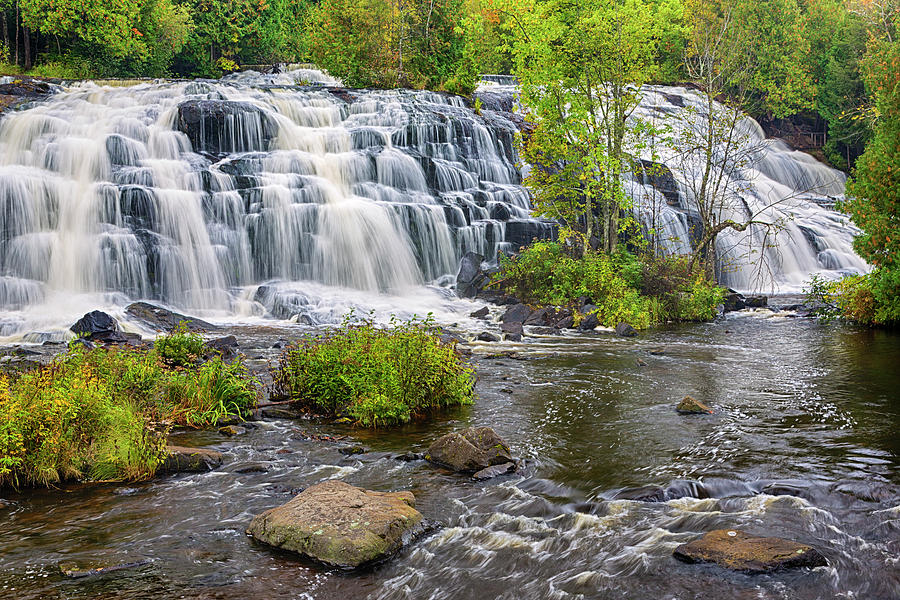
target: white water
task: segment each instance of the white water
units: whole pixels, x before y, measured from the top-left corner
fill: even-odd
[[[339,82],[309,69],[276,75],[241,73],[219,81],[157,82],[128,87],[100,87],[92,83],[77,84],[30,109],[4,115],[0,128],[0,339],[57,340],[82,313],[101,307],[121,317],[123,307],[133,300],[146,299],[213,320],[276,318],[316,323],[336,321],[349,308],[380,315],[434,312],[446,322],[458,321],[472,304],[457,300],[450,290],[460,256],[472,250],[492,259],[501,250],[550,233],[552,226],[531,218],[528,195],[521,183],[513,141],[514,125],[501,114],[486,109],[480,119],[457,98],[425,91],[334,91],[293,85],[299,81],[333,85]],[[773,209],[786,223],[775,248],[766,249],[775,274],[763,283],[782,290],[798,288],[816,270],[835,275],[867,268],[849,247],[854,231],[842,216],[815,203],[819,198],[809,194]],[[794,195],[797,189],[816,188],[816,193],[837,196],[844,192],[841,175],[806,156],[773,142],[757,165],[749,207],[774,194]],[[670,206],[650,184],[630,182],[642,220],[653,205],[665,252],[688,252],[692,209],[686,181],[691,169],[660,153],[678,181],[678,201]],[[725,281],[741,290],[757,283],[751,255],[735,236],[723,235],[719,251],[731,263]],[[646,117],[683,111],[676,103],[694,103],[691,92],[677,88],[654,88],[641,111]],[[512,93],[503,79],[482,89]]]

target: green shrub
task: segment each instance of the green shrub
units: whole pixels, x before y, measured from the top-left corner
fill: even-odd
[[[652,257],[641,259],[627,252],[621,252],[611,255],[595,252],[587,252],[578,257],[571,256],[564,243],[553,241],[540,241],[526,248],[516,257],[502,259],[500,272],[494,277],[494,285],[502,286],[510,293],[529,304],[544,306],[555,305],[576,308],[579,298],[588,297],[598,308],[596,312],[600,324],[610,327],[625,321],[640,330],[665,321],[707,321],[716,317],[716,307],[724,297],[724,290],[700,276],[688,276],[688,260],[683,257],[658,258]]]
[[[434,330],[430,316],[424,320],[394,321],[386,328],[379,328],[370,320],[353,323],[348,315],[341,327],[320,337],[308,337],[285,349],[273,371],[275,393],[295,401],[313,413],[331,416],[349,417],[362,426],[374,427],[398,424],[421,418],[431,411],[450,406],[471,403],[473,394],[473,370],[461,361],[454,346],[441,343]]]
[[[839,316],[863,325],[872,326],[895,326],[900,324],[900,270],[880,268],[867,275],[847,277],[835,282],[828,282],[816,276],[811,279],[807,293],[807,299],[821,304],[825,307],[820,312],[820,316],[829,319]]]
[[[193,359],[202,353],[202,339],[181,330],[160,338],[153,349],[119,348],[85,348],[75,345],[49,365],[14,378],[0,377],[0,485],[48,485],[65,479],[120,480],[139,480],[152,476],[160,462],[168,432],[173,425],[196,427],[213,425],[220,419],[233,415],[243,415],[256,402],[256,388],[240,361],[227,363],[217,356],[197,366]]]
[[[199,361],[203,353],[205,345],[202,337],[197,334],[190,332],[185,323],[181,322],[170,334],[157,338],[154,345],[155,351],[164,361],[173,366],[188,366]]]

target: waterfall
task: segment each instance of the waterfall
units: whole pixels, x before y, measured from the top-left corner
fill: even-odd
[[[3,115],[0,125],[0,337],[36,341],[64,337],[66,328],[86,311],[100,307],[115,312],[136,299],[150,300],[209,319],[246,319],[270,317],[313,323],[334,322],[349,308],[404,314],[447,311],[451,320],[464,310],[450,291],[460,256],[473,251],[489,258],[554,233],[554,224],[531,217],[530,198],[523,185],[513,138],[520,124],[513,78],[493,77],[479,88],[483,109],[476,115],[459,97],[431,92],[348,90],[321,73],[306,68],[274,75],[245,72],[216,81],[146,82],[124,88],[77,82],[42,103]],[[797,290],[813,271],[834,277],[868,269],[850,248],[855,229],[829,206],[843,194],[844,176],[778,141],[766,141],[757,123],[745,120],[747,139],[764,144],[758,161],[737,175],[747,189],[736,212],[759,211],[774,195],[792,198],[767,210],[783,224],[775,245],[766,244],[760,231],[727,232],[718,239],[724,282],[738,289]],[[640,157],[659,169],[637,171],[624,182],[635,201],[634,213],[665,253],[686,253],[697,240],[699,219],[689,191],[693,168],[669,148]],[[673,122],[690,107],[699,107],[699,95],[683,88],[648,87],[635,117]],[[759,255],[772,270],[761,277]]]
[[[852,240],[859,232],[847,216],[833,210],[835,203],[843,197],[846,179],[844,174],[821,163],[808,154],[794,150],[781,140],[767,139],[759,123],[745,116],[738,124],[737,133],[740,144],[736,151],[741,163],[725,171],[727,182],[722,186],[729,194],[718,209],[719,220],[746,221],[751,216],[774,227],[752,225],[745,233],[727,229],[718,236],[716,244],[720,282],[737,290],[776,293],[800,292],[813,273],[831,279],[867,272],[870,267],[852,250]],[[662,142],[643,149],[640,153],[643,164],[651,168],[638,170],[625,184],[635,203],[634,211],[644,228],[657,242],[662,253],[681,254],[689,252],[703,232],[692,183],[702,176],[704,158],[701,152]],[[642,101],[631,117],[671,128],[667,136],[677,140],[685,129],[702,120],[708,110],[701,94],[682,87],[648,86],[643,90]],[[725,114],[727,109],[716,102],[712,110]],[[718,148],[717,160],[727,160]]]
[[[0,335],[47,340],[48,331],[62,331],[87,309],[119,307],[142,298],[208,317],[271,316],[315,322],[336,318],[322,299],[334,305],[426,310],[422,286],[430,286],[433,307],[451,302],[440,287],[452,284],[460,256],[473,250],[493,259],[497,252],[552,233],[554,225],[531,218],[529,198],[522,186],[513,140],[515,125],[491,110],[478,117],[456,96],[429,92],[349,90],[331,87],[339,82],[309,69],[274,75],[245,72],[217,81],[143,83],[125,88],[78,83],[29,109],[3,115],[0,128]]]

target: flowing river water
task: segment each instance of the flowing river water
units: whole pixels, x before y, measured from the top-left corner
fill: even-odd
[[[317,420],[261,420],[245,435],[229,438],[214,432],[183,434],[183,442],[223,450],[227,463],[210,473],[169,476],[138,484],[76,486],[2,496],[9,506],[0,510],[0,597],[22,599],[190,598],[195,599],[422,599],[543,598],[894,599],[900,596],[900,406],[896,401],[900,380],[900,335],[746,310],[716,323],[662,328],[629,340],[604,334],[535,338],[527,344],[508,346],[518,357],[491,357],[499,345],[473,345],[478,397],[476,405],[443,415],[435,421],[394,430],[363,431]],[[244,532],[253,515],[291,499],[300,489],[331,477],[376,490],[413,490],[419,510],[438,527],[380,567],[356,574],[329,571],[254,543]],[[829,567],[754,576],[730,573],[716,566],[679,564],[671,555],[677,545],[724,526],[816,545],[828,559]],[[522,472],[478,483],[417,461],[405,462],[394,457],[411,450],[422,452],[437,435],[468,425],[492,425],[526,462]],[[297,330],[247,330],[237,331],[247,355],[264,358],[274,336],[296,336]],[[88,566],[143,563],[129,569],[82,579],[67,579],[59,573],[60,562]],[[673,406],[687,393],[715,407],[714,415],[681,416]],[[656,501],[634,500],[642,486],[660,486]],[[346,457],[338,449],[361,443],[369,452]],[[309,440],[311,434],[348,436],[339,442]]]

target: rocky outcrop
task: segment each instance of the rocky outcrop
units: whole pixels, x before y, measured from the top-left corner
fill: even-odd
[[[479,291],[488,283],[490,279],[482,269],[483,256],[473,252],[467,252],[460,260],[456,283],[456,289],[457,295],[461,298],[474,298]]]
[[[211,99],[185,101],[179,105],[175,128],[186,134],[195,152],[220,156],[228,153],[265,151],[269,149],[271,141],[277,134],[277,123],[263,110],[252,103]]]
[[[714,411],[706,405],[690,396],[685,396],[683,400],[676,406],[676,411],[682,414],[712,414]]]
[[[183,322],[189,330],[196,332],[211,331],[219,328],[216,325],[157,306],[144,302],[136,302],[126,307],[126,313],[156,331],[168,332],[174,329]]]
[[[361,489],[340,481],[333,480],[313,485],[282,506],[271,509],[254,517],[247,531],[256,540],[284,550],[291,551],[330,566],[345,568],[354,568],[382,560],[394,553],[424,530],[423,517],[414,507],[415,499],[411,492],[378,492]]]
[[[0,84],[0,113],[16,108],[29,102],[40,100],[47,98],[57,91],[59,88],[49,82],[36,79],[23,78],[4,84]]]
[[[511,455],[509,446],[489,427],[470,428],[457,432],[449,433],[439,438],[432,443],[425,455],[426,460],[457,472],[474,473],[492,466],[515,462]]]
[[[813,547],[780,538],[770,537],[756,537],[739,530],[720,529],[708,532],[703,537],[677,547],[674,552],[674,557],[688,563],[714,563],[729,569],[753,574],[770,572],[790,568],[823,566],[827,564],[825,557]]]
[[[194,472],[208,472],[222,465],[223,455],[219,452],[204,448],[194,448],[170,445],[166,449],[166,456],[156,471],[163,473]]]
[[[93,342],[112,344],[126,343],[139,344],[142,336],[136,334],[121,332],[116,320],[105,312],[96,310],[85,314],[74,324],[69,329],[75,333],[83,339]]]

